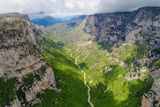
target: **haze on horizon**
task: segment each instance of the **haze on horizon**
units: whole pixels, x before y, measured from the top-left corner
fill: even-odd
[[[103,13],[121,11],[129,11],[134,10],[141,7],[148,6],[160,6],[160,0],[91,0],[93,1],[89,0],[1,0],[0,7],[0,13],[4,13],[17,12],[26,14],[41,13],[42,13],[54,16],[65,16],[82,14],[89,15],[87,14]]]

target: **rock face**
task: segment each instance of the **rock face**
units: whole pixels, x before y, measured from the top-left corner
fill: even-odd
[[[140,62],[145,63],[147,62],[149,66],[151,73],[150,77],[154,79],[154,81],[153,86],[149,92],[144,94],[142,101],[142,107],[159,107],[160,105],[160,84],[159,86],[160,78],[160,69],[153,66],[151,65],[156,61],[160,59],[160,7],[146,7],[138,9],[132,12],[124,12],[110,13],[98,14],[87,16],[86,23],[84,30],[86,32],[91,34],[94,38],[93,40],[103,45],[107,45],[109,47],[114,48],[114,46],[119,46],[123,43],[130,42],[128,43],[133,43],[137,45],[137,43],[142,45],[146,47],[146,51],[147,49],[149,50],[145,52],[148,54],[144,58],[148,60],[147,61],[139,60]]]
[[[54,74],[52,69],[47,62],[46,62],[39,49],[36,45],[36,40],[33,32],[32,25],[29,20],[28,16],[15,13],[11,14],[1,14],[0,17],[0,78],[8,79],[15,78],[17,79],[15,92],[16,90],[16,95],[15,100],[11,101],[10,102],[10,106],[14,107],[29,106],[41,101],[37,97],[37,95],[43,92],[43,90],[48,89],[56,89],[55,79]],[[22,95],[23,92],[24,95]]]
[[[122,12],[124,13],[114,13],[98,14],[92,15],[87,17],[86,25],[84,30],[88,33],[90,33],[90,34],[95,36],[95,41],[102,42],[117,42],[117,40],[123,40],[124,38],[124,34],[125,36],[126,31],[125,31],[129,21],[132,20],[132,17],[130,17],[130,13],[126,12]],[[122,36],[123,34],[123,38]]]
[[[151,77],[154,79],[154,83],[153,83],[152,87],[149,92],[144,94],[142,102],[142,107],[159,107],[160,105],[160,83],[159,85],[160,81],[160,69],[151,73]]]
[[[132,42],[133,41],[137,40],[141,40],[149,38],[150,37],[145,38],[147,37],[143,35],[147,35],[149,36],[154,34],[154,36],[150,40],[154,39],[158,41],[151,42],[152,45],[156,45],[153,43],[159,41],[160,33],[158,29],[160,28],[160,7],[144,7],[132,12],[123,12],[113,13],[97,14],[88,16],[84,30],[85,32],[89,33],[94,36],[94,40],[102,44],[105,44],[113,46],[116,42],[116,44],[120,44],[126,41]]]

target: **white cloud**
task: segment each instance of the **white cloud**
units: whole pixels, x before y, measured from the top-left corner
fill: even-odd
[[[122,11],[126,11],[136,9],[140,7],[149,6],[160,6],[160,0],[0,0],[0,13],[11,12],[30,13],[35,13],[44,12],[49,14],[58,15],[63,15],[82,14],[92,14],[102,12],[109,12]]]
[[[75,8],[75,5],[71,3],[66,3],[65,6],[69,8]]]

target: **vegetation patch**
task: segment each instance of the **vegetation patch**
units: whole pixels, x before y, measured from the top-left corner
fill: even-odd
[[[154,65],[158,67],[159,69],[160,67],[160,59],[156,61]]]
[[[11,101],[13,101],[15,99],[16,95],[15,89],[16,85],[16,78],[13,78],[5,81],[3,78],[0,78],[0,106],[2,107],[6,105],[9,105]]]
[[[34,76],[31,72],[31,74],[28,74],[26,78],[24,78],[23,82],[24,80],[24,86],[25,86],[29,89],[32,85],[34,81]]]
[[[16,91],[17,96],[18,98],[22,103],[23,104],[28,105],[28,103],[26,99],[24,90],[23,90],[21,86],[18,90],[19,91]]]

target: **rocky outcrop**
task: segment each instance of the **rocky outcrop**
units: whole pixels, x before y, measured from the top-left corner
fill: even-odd
[[[147,99],[144,97],[143,96],[142,103],[141,107],[151,107],[149,100],[148,102]]]
[[[154,82],[151,89],[150,88],[150,92],[149,90],[148,92],[144,94],[142,101],[142,106],[140,107],[159,107],[160,105],[160,83],[159,85],[160,81],[160,69],[158,69],[158,70],[151,73],[151,78],[155,79],[154,80]]]
[[[30,106],[38,102],[40,102],[40,100],[37,96],[38,94],[43,93],[43,90],[48,89],[52,89],[56,90],[56,87],[54,74],[52,69],[46,61],[42,55],[40,50],[37,46],[36,40],[33,32],[32,25],[29,20],[28,16],[15,13],[13,14],[1,14],[0,17],[0,77],[6,79],[16,78],[17,79],[15,92],[16,90],[16,95],[15,100],[11,101],[10,102],[10,106],[14,107],[29,106]],[[24,95],[21,94],[23,93]]]

